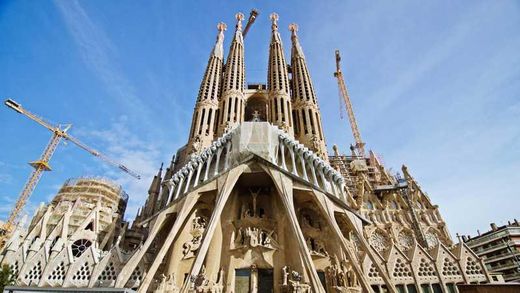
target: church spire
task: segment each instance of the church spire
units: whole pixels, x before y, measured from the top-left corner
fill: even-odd
[[[198,152],[210,145],[214,137],[216,130],[216,119],[218,107],[218,101],[221,85],[221,75],[223,64],[223,47],[224,33],[227,25],[221,22],[217,25],[218,33],[216,43],[210,55],[205,73],[201,83],[193,116],[192,124],[188,146],[188,153]]]
[[[227,28],[226,24],[222,22],[221,22],[217,24],[217,28],[219,32],[217,37],[217,41],[214,47],[212,54],[221,60],[223,60],[224,53],[223,50],[224,32]]]
[[[234,37],[232,41],[229,54],[226,62],[222,88],[222,92],[219,110],[219,122],[218,134],[219,136],[243,121],[244,95],[245,76],[244,53],[244,47],[242,31],[242,22],[245,16],[241,13],[236,14],[237,23]]]
[[[145,213],[146,215],[150,215],[154,213],[157,209],[158,208],[157,203],[161,187],[162,177],[163,163],[161,163],[161,166],[158,172],[154,177],[148,191],[148,196],[147,203],[145,206]]]
[[[268,78],[267,76],[269,95],[269,120],[274,124],[278,126],[290,134],[292,134],[292,123],[289,79],[283,47],[279,31],[278,30],[278,21],[279,17],[276,13],[272,13],[270,16],[272,23],[272,31],[269,54],[268,69]]]
[[[292,95],[294,108],[293,113],[294,121],[295,125],[294,130],[296,139],[303,143],[312,150],[326,160],[328,159],[326,147],[322,129],[321,115],[319,109],[313,85],[310,76],[303,51],[297,35],[298,28],[298,24],[292,24],[288,27],[291,32],[292,47],[291,54],[292,82]]]

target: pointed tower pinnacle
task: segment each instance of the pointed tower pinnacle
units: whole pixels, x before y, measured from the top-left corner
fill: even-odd
[[[149,215],[153,214],[157,209],[157,202],[161,187],[163,164],[162,162],[161,165],[157,175],[155,175],[148,191],[148,195],[147,204],[145,207],[145,212],[148,216]]]
[[[193,116],[191,130],[187,148],[188,154],[201,152],[201,150],[210,145],[213,140],[216,133],[216,119],[218,108],[218,100],[221,87],[221,74],[223,66],[223,58],[224,54],[223,50],[224,32],[226,29],[226,24],[221,22],[217,25],[218,33],[216,43],[210,55],[205,73],[201,83]]]
[[[292,80],[293,115],[295,124],[294,131],[295,138],[322,157],[324,160],[328,160],[328,157],[322,129],[321,114],[317,102],[317,100],[304,55],[297,35],[298,25],[293,23],[289,27],[291,34],[292,45],[291,56]]]
[[[222,60],[224,55],[223,48],[224,32],[227,28],[227,26],[225,23],[221,22],[220,21],[217,25],[217,28],[219,32],[217,37],[217,41],[214,48],[213,52],[213,56],[214,55]]]
[[[291,115],[291,107],[290,94],[289,77],[282,43],[278,28],[278,21],[279,17],[276,13],[272,13],[270,16],[272,23],[272,31],[269,54],[268,69],[268,77],[269,115],[269,121],[291,135],[293,134],[293,123]]]
[[[217,136],[220,136],[234,127],[243,121],[245,75],[244,54],[244,48],[242,30],[242,21],[245,16],[241,13],[237,13],[236,16],[237,21],[235,34],[231,44],[229,54],[226,62],[222,88],[222,93],[220,101],[219,114],[219,123]]]

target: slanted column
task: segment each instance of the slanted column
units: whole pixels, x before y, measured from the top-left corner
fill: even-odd
[[[292,174],[299,176],[298,172],[297,171],[295,156],[294,152],[294,148],[290,146],[289,151],[291,157],[292,167]]]
[[[188,165],[188,169],[189,171],[188,176],[185,186],[184,192],[185,194],[188,190],[190,186],[190,184],[192,177],[194,169],[193,168],[191,164]]]
[[[281,140],[280,145],[281,156],[282,164],[282,168],[285,170],[287,170],[287,168],[285,160],[285,146],[282,138],[282,142]]]
[[[231,142],[229,139],[226,143],[226,148],[225,161],[224,170],[228,170],[229,166],[229,162],[231,157],[230,150],[231,152]]]
[[[185,177],[182,173],[180,176],[180,180],[178,186],[175,196],[174,200],[175,199],[177,199],[180,195],[181,190],[184,182],[184,177]]]
[[[325,177],[323,173],[323,170],[321,167],[318,169],[318,173],[321,179],[323,185],[322,188],[327,191],[330,191],[329,187],[328,189],[327,180],[326,181]]]
[[[168,198],[166,202],[165,206],[169,204],[172,200],[173,202],[173,197],[174,191],[176,187],[176,185],[173,179],[171,179],[168,181],[169,187],[169,191]]]
[[[294,204],[293,185],[293,181],[288,177],[279,171],[267,167],[266,169],[275,184],[276,190],[280,198],[285,212],[287,216],[287,225],[292,233],[298,245],[296,245],[300,253],[302,266],[306,271],[310,284],[312,292],[320,293],[324,293],[326,292],[321,283],[315,266],[306,243],[305,237],[301,229],[296,212]]]
[[[312,159],[313,158],[308,158],[310,159],[309,162],[310,167],[313,181],[313,184],[319,187],[317,179],[316,174],[314,163]]]
[[[220,145],[219,148],[217,150],[216,160],[214,172],[214,176],[218,175],[219,171],[220,158],[221,156],[222,151],[222,147]]]
[[[208,179],[208,177],[209,171],[213,157],[213,153],[211,153],[208,158],[206,162],[206,165],[204,177],[203,181],[209,180]]]
[[[199,182],[200,174],[202,169],[203,163],[200,159],[197,163],[198,164],[197,166],[197,170],[194,185],[193,183],[193,187],[194,187],[198,186]]]
[[[279,138],[278,144],[275,148],[275,152],[274,153],[271,157],[271,162],[276,165],[277,165],[279,155],[278,157],[278,155],[281,143],[280,139]]]
[[[346,202],[345,195],[343,191],[343,184],[339,183],[340,182],[335,182],[335,185],[337,192],[338,195],[337,195],[340,200],[341,198],[341,200]]]
[[[330,184],[332,192],[334,196],[338,197],[338,196],[334,180],[332,177],[332,175],[328,177],[330,177]]]
[[[309,181],[307,174],[305,161],[304,157],[303,152],[299,154],[299,158],[301,163],[302,171],[304,180]]]
[[[348,192],[347,194],[345,190],[347,189],[347,188],[344,182],[342,181],[340,185],[341,195],[342,193],[342,198],[345,203],[347,202],[347,198]]]
[[[184,282],[180,292],[184,293],[191,292],[190,289],[192,283],[191,278],[193,276],[198,276],[208,252],[209,247],[218,223],[219,222],[226,203],[238,179],[247,167],[246,165],[242,165],[230,170],[230,172],[223,176],[222,181],[218,182],[219,187],[214,210],[210,218],[202,237],[202,242],[197,252],[191,267],[189,276]]]

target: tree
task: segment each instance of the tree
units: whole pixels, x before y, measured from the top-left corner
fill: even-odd
[[[9,265],[5,264],[1,267],[0,274],[0,292],[3,292],[5,286],[15,285],[15,278],[16,280],[14,273],[12,269]]]

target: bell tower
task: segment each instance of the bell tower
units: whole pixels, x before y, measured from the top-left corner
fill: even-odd
[[[294,132],[295,138],[321,157],[326,161],[328,158],[322,127],[321,117],[313,84],[312,83],[304,54],[297,35],[298,25],[293,23],[288,27],[292,34],[291,38],[292,42],[291,58],[292,78],[292,95],[293,101],[292,105],[293,109],[292,111],[294,119]]]
[[[270,16],[272,23],[272,32],[270,44],[267,81],[268,85],[269,115],[269,121],[291,135],[293,135],[291,111],[290,92],[289,79],[285,57],[280,34],[278,30],[278,23],[279,15],[273,12]]]
[[[218,137],[236,126],[243,121],[245,73],[244,56],[244,42],[242,32],[242,21],[245,16],[241,13],[236,14],[237,23],[234,37],[232,41],[229,53],[225,67],[224,77],[222,83],[222,92],[219,110]]]
[[[210,145],[214,138],[217,126],[216,119],[218,111],[218,102],[221,85],[221,75],[223,64],[223,48],[224,32],[226,29],[226,24],[221,22],[217,26],[218,34],[216,43],[210,55],[205,73],[201,83],[193,115],[189,139],[187,147],[189,153],[197,153]]]

